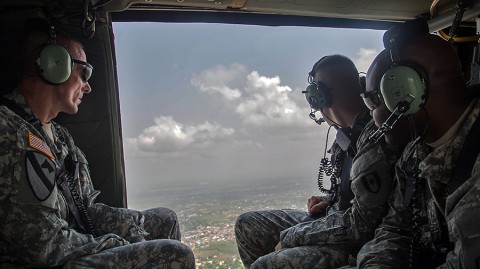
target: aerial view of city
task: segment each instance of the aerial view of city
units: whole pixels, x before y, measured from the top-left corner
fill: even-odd
[[[164,187],[160,190],[152,191],[151,196],[143,195],[144,199],[149,201],[150,207],[157,206],[169,207],[176,211],[180,222],[182,233],[182,241],[193,249],[196,259],[196,265],[198,269],[228,268],[232,269],[243,268],[235,243],[234,226],[236,218],[243,212],[254,210],[280,209],[285,208],[306,209],[307,198],[318,193],[315,187],[315,182],[311,179],[298,180],[262,179],[255,182],[247,182],[223,184],[213,184],[190,185],[182,187]]]

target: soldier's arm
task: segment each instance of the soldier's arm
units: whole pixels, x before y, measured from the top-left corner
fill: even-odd
[[[401,147],[394,147],[380,143],[368,143],[359,149],[352,166],[351,175],[352,180],[351,187],[354,196],[350,218],[351,225],[350,228],[357,239],[363,243],[373,238],[375,231],[388,211],[388,201],[394,187],[394,170],[395,164],[401,152]]]
[[[480,173],[477,172],[447,198],[446,207],[447,221],[450,235],[450,239],[454,245],[454,249],[448,254],[446,264],[441,268],[478,268],[480,259],[480,227],[477,222],[480,218]]]
[[[372,238],[375,230],[387,212],[388,208],[388,200],[393,187],[393,180],[392,171],[395,161],[398,157],[393,158],[390,162],[390,155],[399,154],[401,150],[395,149],[393,153],[388,156],[380,144],[369,144],[365,143],[359,150],[352,166],[351,177],[352,175],[352,189],[354,196],[352,208],[344,212],[336,212],[323,219],[319,219],[315,221],[299,224],[286,230],[281,233],[281,238],[282,246],[287,247],[292,247],[302,245],[329,244],[351,242],[355,244],[362,244]]]
[[[349,210],[345,211],[337,211],[330,214],[324,218],[321,218],[313,221],[301,223],[282,231],[280,235],[280,241],[283,248],[290,248],[298,246],[312,245],[327,244],[339,242],[346,242],[349,240],[354,243],[355,239],[350,233],[349,235],[344,227],[350,225],[344,221],[348,221],[348,214]]]
[[[30,267],[48,267],[61,265],[70,259],[80,256],[98,252],[104,249],[124,245],[129,243],[114,235],[108,235],[97,238],[79,233],[68,227],[68,223],[62,218],[58,190],[54,184],[41,183],[48,188],[41,188],[39,181],[42,171],[47,175],[43,179],[48,181],[47,168],[52,162],[47,158],[43,158],[37,170],[27,170],[27,152],[31,155],[41,158],[43,155],[28,146],[28,137],[22,130],[22,126],[11,126],[10,122],[0,122],[0,209],[0,221],[2,244],[2,256],[10,258],[20,264],[26,264]],[[33,163],[33,158],[28,162]]]
[[[88,212],[92,222],[95,232],[100,235],[111,233],[117,234],[130,242],[141,242],[148,233],[144,229],[144,215],[139,211],[130,209],[113,207],[100,203],[95,203],[95,199],[98,195],[100,191],[94,190],[89,171],[87,161],[83,152],[77,149],[77,155],[80,166],[80,182],[82,191],[82,195],[88,208]]]
[[[397,180],[397,185],[392,195],[389,200],[389,210],[387,214],[383,219],[381,224],[375,233],[375,237],[364,245],[359,252],[357,256],[357,266],[360,268],[409,268],[411,235],[412,229],[411,217],[409,209],[403,205],[403,197]]]

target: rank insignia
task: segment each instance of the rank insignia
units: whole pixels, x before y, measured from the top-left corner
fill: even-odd
[[[372,173],[366,175],[361,178],[363,179],[361,179],[364,186],[367,190],[373,193],[376,193],[380,190],[381,186],[381,182],[380,178],[376,172],[372,172]]]
[[[29,146],[45,154],[51,158],[51,159],[55,159],[50,148],[45,141],[34,135],[33,135],[30,131],[28,135],[29,141]]]
[[[38,199],[38,200],[43,201],[47,199],[50,195],[55,186],[55,178],[56,174],[55,163],[50,157],[43,154],[39,152],[33,151],[28,151],[26,154],[26,172],[28,181],[31,187],[33,192]]]

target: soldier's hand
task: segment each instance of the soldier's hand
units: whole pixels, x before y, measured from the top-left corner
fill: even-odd
[[[282,249],[282,246],[280,241],[275,247],[275,251],[278,251]]]
[[[317,196],[313,196],[309,198],[307,204],[308,212],[313,215],[321,214],[325,212],[326,209],[329,204],[329,200],[324,197]]]

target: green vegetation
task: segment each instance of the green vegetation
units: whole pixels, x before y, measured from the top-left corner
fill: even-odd
[[[195,249],[195,254],[198,258],[197,259],[197,268],[203,268],[207,269],[214,268],[237,269],[244,268],[242,264],[237,251],[235,240],[230,240],[228,241],[223,241],[213,242],[203,247]]]
[[[305,209],[307,198],[319,192],[310,185],[303,184],[293,181],[281,181],[272,179],[272,181],[262,181],[260,186],[255,184],[236,188],[235,191],[222,189],[215,189],[215,185],[202,188],[198,186],[188,195],[179,196],[179,193],[172,193],[170,197],[167,188],[161,197],[163,201],[158,203],[163,206],[171,208],[176,211],[179,219],[182,233],[182,242],[189,246],[193,249],[196,260],[196,269],[240,269],[244,268],[238,254],[234,233],[235,220],[241,213],[249,211],[287,208],[294,209]]]
[[[231,241],[223,241],[213,242],[210,244],[206,246],[201,248],[198,252],[206,252],[204,253],[213,252],[214,254],[231,255],[238,255],[236,244],[234,240],[229,240]]]

